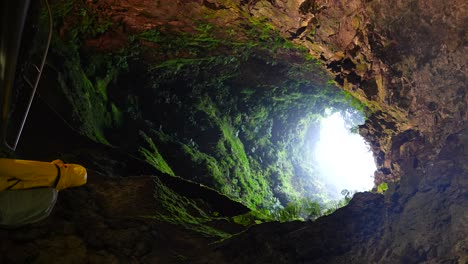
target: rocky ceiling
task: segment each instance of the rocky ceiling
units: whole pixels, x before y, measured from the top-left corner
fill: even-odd
[[[194,1],[100,0],[96,1],[52,1],[55,23],[55,40],[41,97],[60,115],[50,118],[50,130],[38,130],[51,109],[38,103],[19,153],[20,157],[50,159],[59,155],[80,161],[90,169],[90,182],[86,187],[64,191],[52,215],[44,222],[13,230],[0,230],[0,261],[7,263],[384,263],[468,263],[468,147],[466,67],[466,47],[467,3],[461,0],[440,1],[432,0],[391,1],[369,0],[204,0]],[[252,175],[258,165],[243,166],[242,159],[253,157],[267,159],[258,153],[238,150],[240,140],[247,146],[262,139],[236,128],[250,123],[240,114],[239,123],[227,117],[264,104],[266,111],[282,116],[280,100],[270,109],[265,101],[254,98],[292,96],[286,93],[268,94],[286,75],[289,85],[299,78],[324,87],[329,79],[361,102],[368,114],[366,122],[358,131],[370,144],[378,167],[375,183],[389,182],[389,189],[384,193],[358,193],[347,206],[314,221],[272,222],[250,225],[248,230],[230,217],[248,212],[244,206],[221,197],[221,192],[250,206],[260,203],[250,192],[264,192],[262,185],[242,185],[246,179],[238,176],[239,189],[223,190],[227,175]],[[117,177],[155,174],[154,169],[143,164],[137,153],[166,158],[153,160],[160,177]],[[211,169],[219,158],[228,165],[214,183],[196,175],[215,174]],[[290,131],[270,126],[271,143],[288,142],[285,137]],[[222,142],[229,149],[207,157],[210,142]],[[259,81],[265,84],[261,91],[248,89],[248,84]],[[164,110],[165,105],[179,105],[181,111]],[[245,90],[220,89],[227,86],[246,86]],[[134,146],[147,146],[146,150],[129,153]],[[284,74],[294,67],[302,68],[295,75]],[[161,93],[153,94],[143,88],[149,85]],[[196,210],[198,217],[180,219]],[[153,212],[165,210],[170,213],[156,217]],[[207,127],[201,136],[193,127]],[[194,125],[186,125],[190,116],[196,117]],[[207,216],[202,211],[216,212],[219,217]],[[183,175],[189,182],[166,175]],[[241,98],[244,103],[231,102],[227,98]],[[296,93],[307,95],[299,83]],[[183,205],[187,212],[170,210]],[[196,83],[188,85],[192,76],[197,76]],[[280,163],[277,152],[271,163]],[[201,187],[196,183],[203,183],[217,190]],[[192,156],[189,164],[180,157]],[[299,100],[294,109],[302,109]],[[278,191],[264,196],[282,194]]]

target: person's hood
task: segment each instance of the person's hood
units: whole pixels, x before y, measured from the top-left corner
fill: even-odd
[[[65,164],[60,161],[54,161],[53,163],[59,166],[60,170],[60,178],[57,184],[56,189],[58,190],[62,190],[66,188],[73,187],[81,186],[87,183],[87,173],[86,169],[82,166],[77,164]]]

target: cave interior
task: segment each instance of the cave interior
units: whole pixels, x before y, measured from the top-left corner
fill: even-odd
[[[47,41],[49,4],[53,20],[51,42],[40,82],[17,149],[0,148],[0,157],[44,161],[60,160],[83,165],[88,170],[88,182],[85,186],[59,191],[57,203],[50,216],[39,222],[15,228],[0,228],[0,263],[390,263],[468,263],[468,100],[466,82],[468,4],[461,0],[438,1],[430,0],[399,1],[365,0],[196,0],[192,1],[144,0],[112,1],[49,0],[30,4],[21,38],[5,135],[9,139],[17,133],[31,90],[27,81],[38,64]],[[342,133],[334,126],[326,127],[326,119],[341,123]],[[2,37],[19,34],[2,26]],[[8,66],[2,52],[2,71]],[[368,161],[362,161],[360,154],[368,155]]]

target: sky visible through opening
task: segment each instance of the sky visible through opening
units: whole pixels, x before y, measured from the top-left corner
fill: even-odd
[[[314,155],[319,167],[319,171],[327,185],[333,187],[330,191],[334,197],[335,191],[338,198],[340,196],[341,190],[346,189],[352,191],[367,191],[373,188],[373,175],[376,168],[372,154],[369,149],[364,140],[359,134],[351,133],[345,126],[345,121],[340,113],[334,113],[321,121],[320,138],[316,146]]]

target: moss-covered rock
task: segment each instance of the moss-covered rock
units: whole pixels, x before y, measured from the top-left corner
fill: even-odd
[[[73,111],[74,123],[82,134],[99,142],[123,148],[133,153],[139,151],[143,158],[163,173],[180,176],[213,187],[227,195],[243,202],[251,208],[275,208],[307,196],[322,201],[327,200],[327,195],[314,174],[313,164],[302,155],[308,129],[317,125],[326,108],[349,109],[349,99],[336,88],[316,61],[301,47],[287,39],[265,18],[255,17],[241,10],[230,15],[242,19],[221,28],[215,11],[203,8],[199,10],[205,15],[195,20],[183,20],[183,25],[168,23],[122,32],[119,24],[93,4],[60,1],[54,4],[54,13],[57,18],[56,27],[61,33],[60,38],[56,37],[51,49],[52,61],[65,61],[63,68],[56,68],[61,88]],[[94,46],[97,38],[104,41],[116,32],[127,35],[117,51]],[[308,175],[316,180],[300,181],[299,174]],[[158,11],[150,8],[145,16]]]

